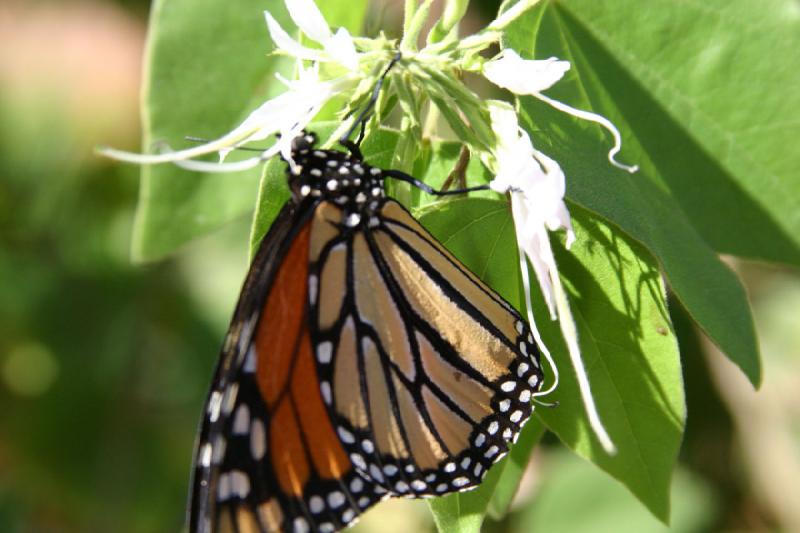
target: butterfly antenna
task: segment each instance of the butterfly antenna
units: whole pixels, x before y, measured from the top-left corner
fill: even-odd
[[[489,190],[491,189],[487,184],[459,189],[439,190],[434,189],[421,181],[399,170],[382,170],[382,176],[391,178],[408,183],[429,194],[437,196],[444,196],[465,194],[471,192]]]
[[[366,125],[373,110],[378,100],[383,84],[391,69],[401,60],[402,56],[401,52],[397,51],[395,55],[386,67],[373,88],[372,94],[368,102],[355,119],[349,130],[339,139],[339,143],[347,148],[357,159],[362,159],[362,155],[360,150],[360,146],[365,134]],[[355,142],[350,139],[356,129],[361,129]]]

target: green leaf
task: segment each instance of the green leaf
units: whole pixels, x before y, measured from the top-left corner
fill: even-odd
[[[791,141],[800,137],[800,59],[800,18],[795,0],[713,0],[678,2],[661,0],[644,4],[636,0],[601,2],[590,0],[552,1],[550,22],[557,26],[558,38],[569,43],[582,75],[591,64],[592,77],[610,93],[660,175],[698,232],[718,252],[800,265],[800,150],[790,149]],[[541,41],[540,58],[554,50]]]
[[[535,315],[539,320],[538,326],[559,367],[562,382],[552,398],[561,402],[557,409],[537,411],[550,430],[579,454],[586,457],[626,485],[660,519],[667,518],[670,473],[676,459],[683,430],[685,411],[678,349],[666,308],[663,285],[655,262],[642,246],[585,210],[572,205],[573,222],[578,240],[569,253],[558,243],[554,243],[558,262],[576,320],[583,355],[600,413],[619,451],[615,457],[608,457],[591,435],[567,353],[557,323],[551,322],[538,289],[534,286]],[[514,305],[521,306],[516,244],[507,202],[488,199],[468,198],[434,204],[422,210],[421,222],[474,272]],[[443,504],[441,523],[451,523],[458,511],[466,514],[462,528],[470,528],[480,523],[474,506],[465,509],[463,500]],[[486,504],[482,500],[469,505]]]
[[[175,148],[186,145],[185,136],[190,135],[206,138],[216,138],[233,128],[264,100],[283,91],[283,86],[274,81],[274,74],[280,71],[287,75],[293,63],[285,58],[267,55],[273,48],[264,22],[263,11],[268,9],[290,32],[293,27],[280,0],[248,0],[232,3],[219,0],[157,0],[153,7],[149,32],[143,113],[144,133],[143,149],[151,152],[156,142],[167,142]],[[183,170],[171,165],[143,167],[139,202],[133,240],[133,257],[138,260],[153,260],[168,254],[186,242],[253,210],[261,169],[238,173],[200,174]],[[357,32],[365,11],[366,0],[352,0],[346,4],[327,2],[322,8],[333,27],[344,24]]]
[[[665,289],[655,261],[643,247],[612,226],[577,206],[570,206],[577,241],[568,252],[560,243],[554,242],[557,263],[569,297],[578,332],[581,351],[599,413],[619,452],[614,456],[607,455],[589,430],[576,380],[557,323],[547,319],[548,314],[541,297],[534,299],[534,311],[539,329],[559,368],[560,385],[549,400],[559,401],[559,408],[538,411],[549,429],[580,455],[590,460],[624,484],[661,520],[668,519],[670,475],[676,461],[685,421],[684,395],[678,348],[666,307]]]
[[[680,468],[676,470],[671,493],[673,504],[669,527],[659,523],[635,502],[624,488],[575,456],[557,452],[547,454],[542,461],[541,483],[537,488],[533,501],[521,508],[511,521],[510,533],[524,533],[540,531],[554,531],[576,533],[614,532],[619,533],[688,533],[714,530],[713,526],[719,506],[715,492],[704,480]]]
[[[602,51],[602,46],[590,39],[564,17],[562,11],[549,3],[537,34],[533,34],[541,13],[535,13],[523,18],[508,31],[506,45],[536,57],[558,56],[571,61],[574,67],[568,77],[550,91],[551,96],[579,108],[599,112],[613,121],[623,133],[624,145],[622,160],[640,165],[641,171],[632,175],[611,166],[605,157],[610,143],[607,134],[594,124],[572,118],[533,98],[522,98],[521,105],[527,128],[540,149],[560,162],[566,174],[569,198],[612,222],[645,245],[656,256],[674,292],[703,330],[744,372],[755,386],[761,381],[761,369],[752,318],[745,293],[738,279],[718,258],[714,249],[701,237],[700,229],[678,200],[665,176],[670,170],[659,167],[661,149],[679,140],[686,153],[671,153],[675,165],[687,164],[682,170],[698,182],[710,175],[695,163],[701,150],[676,126],[664,133],[669,117],[659,111],[657,103],[651,100],[635,117],[624,108],[630,101],[648,99],[639,86]],[[716,213],[715,204],[709,200],[709,213]]]

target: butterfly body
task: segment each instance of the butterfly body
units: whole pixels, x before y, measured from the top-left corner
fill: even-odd
[[[249,272],[217,368],[198,439],[189,515],[190,532],[338,531],[375,503],[390,496],[427,497],[475,488],[493,463],[505,454],[531,412],[530,397],[540,389],[542,379],[537,350],[526,324],[513,308],[464,267],[399,204],[385,195],[383,182],[390,173],[366,164],[357,154],[315,149],[315,137],[303,134],[294,140],[287,176],[292,195],[261,244]]]

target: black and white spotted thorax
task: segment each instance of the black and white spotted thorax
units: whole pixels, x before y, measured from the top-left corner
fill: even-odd
[[[368,220],[379,208],[384,198],[384,177],[381,169],[367,164],[353,154],[334,150],[323,150],[316,148],[317,137],[312,133],[303,133],[292,141],[292,155],[293,163],[288,166],[287,171],[289,184],[296,201],[309,197],[331,201],[340,206],[345,213],[345,225],[356,226],[363,220]]]

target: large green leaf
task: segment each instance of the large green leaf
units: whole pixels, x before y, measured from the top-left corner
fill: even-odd
[[[550,91],[553,96],[574,106],[599,112],[614,121],[623,133],[624,147],[622,159],[639,164],[642,170],[632,175],[609,165],[605,155],[610,140],[596,124],[578,121],[533,98],[522,99],[522,113],[538,147],[561,163],[567,175],[568,197],[616,224],[627,233],[642,242],[658,259],[674,291],[700,326],[743,371],[756,386],[761,380],[760,364],[752,319],[744,290],[735,275],[719,261],[714,249],[704,240],[696,221],[688,216],[664,175],[675,171],[659,167],[661,146],[681,141],[685,154],[673,154],[675,165],[686,164],[681,170],[701,182],[707,169],[700,164],[702,151],[675,125],[665,134],[669,118],[653,100],[639,111],[643,117],[629,122],[630,114],[623,109],[629,102],[646,97],[641,88],[603,51],[602,47],[564,17],[555,3],[546,10],[530,14],[509,30],[507,45],[537,57],[557,55],[573,62],[573,69],[566,79]],[[715,204],[710,204],[709,211],[716,213]]]
[[[152,150],[156,142],[167,142],[174,147],[184,146],[186,135],[214,138],[226,133],[265,99],[282,91],[283,86],[275,81],[273,74],[291,68],[291,62],[284,58],[266,55],[273,49],[264,21],[263,10],[270,10],[288,30],[293,27],[280,0],[247,0],[232,3],[219,0],[157,0],[153,7],[149,35],[143,110],[144,134],[143,150]],[[168,165],[143,168],[139,205],[134,233],[133,256],[140,260],[154,259],[169,253],[182,244],[252,210],[255,204],[260,170],[226,174],[199,174]],[[365,12],[366,0],[352,0],[346,4],[329,2],[321,7],[333,27],[345,25],[357,33]]]
[[[660,175],[700,234],[719,252],[800,265],[800,151],[791,147],[792,140],[800,138],[800,38],[800,13],[796,0],[697,0],[677,2],[673,0],[596,2],[592,0],[562,0],[550,3],[560,36],[575,52],[582,74],[590,63],[597,79],[611,94]]]
[[[535,311],[543,338],[553,353],[561,373],[561,384],[552,397],[560,402],[558,409],[537,411],[550,429],[570,447],[620,480],[660,519],[667,518],[670,473],[680,444],[685,414],[682,383],[677,346],[666,309],[663,285],[655,262],[643,247],[587,211],[572,205],[571,210],[578,240],[569,253],[555,242],[557,258],[571,300],[584,358],[600,413],[619,451],[615,457],[608,457],[591,435],[575,380],[558,325],[548,319],[549,315],[536,288]],[[434,204],[422,210],[421,221],[470,268],[511,302],[519,306],[520,296],[513,225],[506,201],[467,198]],[[476,507],[487,508],[485,499],[458,500],[461,511],[469,503],[467,516],[459,527],[466,531],[478,524]],[[454,517],[455,500],[442,503],[443,521],[450,524]]]
[[[534,309],[543,338],[553,353],[560,370],[560,383],[552,398],[560,403],[557,409],[539,411],[551,431],[579,454],[589,459],[623,483],[662,521],[669,517],[669,482],[680,445],[685,421],[684,395],[678,348],[666,307],[665,290],[656,262],[643,247],[618,230],[576,206],[570,206],[578,241],[568,253],[558,242],[555,247],[557,263],[568,292],[579,336],[581,350],[600,415],[619,451],[612,457],[605,453],[589,431],[573,370],[569,364],[557,324],[546,319],[547,313],[540,297],[535,300]]]

